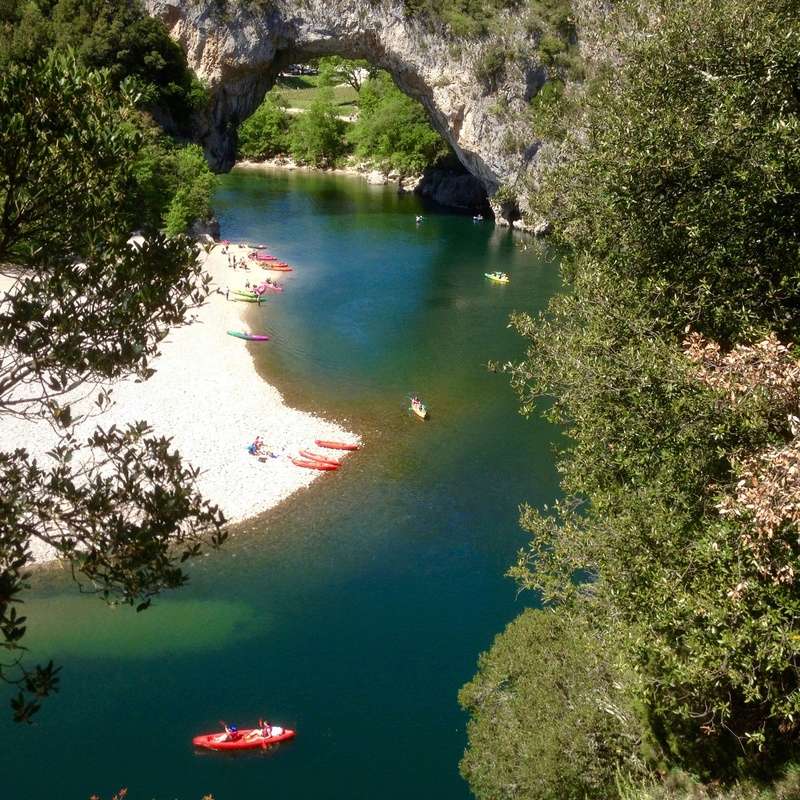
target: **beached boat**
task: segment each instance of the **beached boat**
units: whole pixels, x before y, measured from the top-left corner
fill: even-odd
[[[228,335],[250,341],[268,341],[270,337],[262,334],[255,334],[242,331],[232,330],[227,330]]]
[[[192,741],[195,747],[223,752],[228,751],[238,751],[263,749],[295,737],[296,731],[289,729],[285,729],[278,726],[271,726],[272,736],[264,737],[259,729],[244,729],[238,732],[237,738],[232,740],[226,732],[199,735],[194,737]]]
[[[360,445],[340,442],[336,441],[316,439],[315,444],[320,447],[331,449],[354,451],[359,449]]]
[[[251,296],[240,294],[235,293],[237,292],[232,292],[231,300],[238,302],[243,302],[260,303],[267,300],[264,296],[259,296],[254,294]]]
[[[337,466],[341,466],[341,461],[322,454],[315,453],[315,452],[303,449],[299,451],[301,457],[305,459],[327,463]]]
[[[247,297],[257,299],[259,294],[250,289],[232,289],[230,292],[238,296]]]
[[[275,261],[269,261],[261,264],[262,268],[267,269],[279,269],[289,267],[289,265],[287,262]]]
[[[492,273],[484,273],[485,277],[494,282],[504,284],[508,284],[510,281],[509,277],[506,273],[494,272]]]
[[[314,469],[322,471],[332,471],[338,469],[338,466],[328,462],[310,460],[292,457],[291,460],[294,465],[309,469]]]

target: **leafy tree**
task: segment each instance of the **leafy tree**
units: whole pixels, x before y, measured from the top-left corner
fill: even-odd
[[[333,165],[346,149],[344,136],[346,123],[339,119],[333,100],[332,90],[324,88],[305,113],[301,114],[293,121],[289,134],[289,146],[291,154],[297,161],[321,167]]]
[[[480,657],[477,676],[460,691],[459,702],[472,715],[468,725],[469,747],[461,763],[461,770],[477,799],[567,800],[611,796],[619,769],[629,774],[641,774],[642,768],[639,751],[642,732],[620,675],[605,657],[609,643],[598,627],[560,607],[558,611],[526,610],[497,637],[490,650]]]
[[[30,719],[43,697],[56,688],[59,677],[53,664],[30,669],[21,662],[26,619],[17,612],[24,593],[32,538],[49,544],[70,564],[80,585],[113,600],[144,606],[162,589],[180,586],[187,580],[181,562],[224,540],[221,512],[202,498],[196,489],[196,470],[185,464],[167,439],[153,437],[146,423],[136,421],[125,428],[98,429],[82,442],[75,425],[108,405],[108,392],[100,388],[94,406],[87,401],[97,385],[129,375],[145,381],[152,373],[149,364],[170,327],[182,324],[189,309],[202,302],[208,290],[192,244],[187,239],[152,236],[139,248],[126,246],[130,225],[124,203],[142,136],[129,120],[135,112],[129,96],[115,92],[107,74],[88,71],[69,56],[52,56],[38,65],[13,64],[0,74],[0,260],[8,290],[0,301],[0,416],[46,419],[61,433],[59,444],[41,461],[22,449],[0,453],[0,646],[10,657],[0,665],[0,678],[20,685],[13,706],[16,719]]]
[[[286,152],[288,148],[289,117],[286,111],[286,102],[280,94],[270,92],[254,114],[245,121],[239,130],[238,138],[239,156],[250,159],[265,159]]]
[[[329,56],[319,59],[319,86],[334,86],[345,83],[352,87],[356,92],[360,92],[364,81],[364,77],[373,78],[379,71],[367,61],[363,59],[348,59],[338,56]]]
[[[404,173],[419,173],[427,166],[448,152],[446,144],[440,135],[432,129],[422,106],[404,94],[396,87],[388,73],[382,72],[364,84],[359,97],[359,116],[350,133],[350,139],[355,144],[357,156],[377,162],[387,168],[396,169]]]
[[[0,14],[0,29],[6,34],[0,38],[0,65],[6,62],[35,63],[51,49],[70,49],[76,52],[80,61],[89,68],[107,68],[115,85],[119,86],[124,79],[135,78],[149,107],[158,110],[161,117],[168,114],[179,127],[187,125],[192,111],[207,102],[207,92],[188,68],[185,55],[178,44],[171,39],[163,23],[147,14],[140,0],[13,0],[7,0]]]
[[[201,148],[196,145],[187,145],[175,150],[174,161],[177,190],[166,212],[165,219],[165,230],[170,235],[185,233],[194,220],[206,220],[212,216],[210,201],[216,179],[209,169]]]

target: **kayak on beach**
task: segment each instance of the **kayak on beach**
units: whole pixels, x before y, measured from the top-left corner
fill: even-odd
[[[249,296],[244,294],[240,294],[234,291],[230,294],[234,295],[230,299],[236,302],[245,302],[260,303],[267,299],[261,295],[255,295]]]
[[[293,268],[286,266],[278,266],[271,263],[262,264],[262,268],[269,271],[289,272],[293,271]]]
[[[359,449],[360,445],[327,440],[316,439],[315,444],[320,447],[331,449],[354,451]]]
[[[505,273],[501,272],[495,272],[491,273],[484,273],[485,277],[492,281],[504,284],[508,284],[510,280],[509,276]]]
[[[341,461],[322,454],[315,453],[315,452],[303,449],[299,451],[301,457],[305,459],[331,464],[337,466],[341,466]]]
[[[237,730],[232,734],[225,732],[220,733],[204,734],[193,737],[192,742],[195,747],[216,751],[238,751],[260,749],[264,749],[278,743],[294,738],[297,733],[293,730],[283,728],[279,726],[272,726],[268,729],[270,735],[264,736],[264,731],[260,728]]]
[[[292,457],[291,460],[294,465],[309,469],[314,469],[322,471],[330,471],[337,470],[339,467],[329,462],[311,460]]]
[[[227,330],[228,335],[250,341],[268,341],[270,337],[266,335],[249,333],[243,331],[231,330]]]

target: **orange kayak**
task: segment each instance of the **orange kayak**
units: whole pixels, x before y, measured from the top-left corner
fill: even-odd
[[[294,738],[296,734],[295,730],[281,728],[273,725],[272,729],[273,735],[265,738],[259,729],[246,729],[239,731],[236,739],[231,740],[226,733],[203,734],[196,736],[192,740],[195,747],[218,751],[234,751],[264,749],[280,742]]]
[[[359,449],[360,445],[356,444],[352,444],[335,441],[316,439],[315,444],[320,447],[331,449],[354,451]]]
[[[328,462],[314,461],[305,459],[295,458],[291,458],[292,463],[299,467],[303,467],[309,469],[314,469],[322,471],[332,471],[338,469],[338,466]]]
[[[300,450],[300,456],[305,459],[331,464],[337,466],[341,466],[341,461],[334,459],[322,454],[318,454],[308,450]]]

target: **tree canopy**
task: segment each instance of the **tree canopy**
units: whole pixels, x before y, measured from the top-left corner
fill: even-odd
[[[589,607],[605,609],[621,659],[637,677],[628,690],[656,747],[646,754],[651,767],[680,766],[705,779],[773,775],[796,749],[800,708],[798,558],[798,521],[789,501],[798,464],[800,396],[796,384],[800,264],[797,235],[799,185],[800,35],[795,3],[784,1],[757,8],[744,0],[667,0],[627,18],[614,43],[619,65],[595,77],[583,102],[584,123],[562,150],[570,155],[544,176],[537,209],[550,215],[556,236],[565,247],[564,273],[568,288],[539,319],[520,313],[511,321],[530,344],[524,361],[507,366],[526,413],[544,412],[565,427],[570,443],[558,458],[565,497],[554,510],[525,509],[521,521],[533,538],[510,573],[526,588],[537,590],[557,614],[587,615]],[[492,764],[498,753],[490,740],[472,738],[466,761]],[[560,645],[542,659],[562,658]]]
[[[0,75],[0,271],[8,288],[0,300],[0,419],[15,416],[49,421],[60,433],[59,443],[44,459],[21,449],[0,453],[0,646],[11,657],[0,665],[0,678],[21,686],[13,704],[16,718],[29,720],[43,697],[58,685],[54,666],[31,668],[21,660],[26,621],[17,611],[24,594],[32,538],[46,543],[71,564],[81,585],[110,599],[146,607],[155,593],[187,581],[181,564],[207,545],[218,546],[224,538],[221,512],[202,498],[196,487],[197,470],[185,464],[167,439],[155,437],[145,422],[133,421],[123,429],[100,427],[81,441],[75,426],[110,403],[105,382],[130,375],[145,381],[152,373],[149,364],[170,327],[184,323],[188,310],[202,302],[208,289],[192,243],[183,237],[169,239],[152,232],[140,247],[128,246],[132,217],[126,211],[126,191],[137,186],[134,173],[143,138],[131,119],[136,113],[130,94],[116,91],[109,73],[90,71],[70,55],[54,54],[34,65],[10,64]]]

